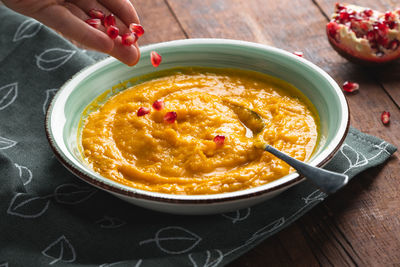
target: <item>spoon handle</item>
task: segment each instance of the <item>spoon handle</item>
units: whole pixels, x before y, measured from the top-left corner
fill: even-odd
[[[349,179],[347,175],[342,174],[326,170],[321,168],[315,167],[303,162],[293,158],[284,153],[269,145],[265,145],[264,150],[269,152],[287,163],[295,169],[301,174],[311,181],[324,192],[328,194],[334,193],[340,188],[345,185],[346,185]]]

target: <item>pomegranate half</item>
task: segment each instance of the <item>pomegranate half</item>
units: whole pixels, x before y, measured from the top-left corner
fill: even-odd
[[[351,61],[356,63],[360,63],[366,65],[372,65],[392,61],[400,57],[400,9],[384,13],[364,7],[353,5],[336,3],[334,12],[329,23],[327,23],[326,28],[328,39],[333,48],[341,55]]]

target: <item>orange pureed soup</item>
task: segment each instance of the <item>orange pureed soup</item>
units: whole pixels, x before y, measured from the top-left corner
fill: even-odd
[[[317,144],[319,119],[315,109],[307,98],[297,89],[285,81],[260,73],[242,70],[192,67],[182,67],[152,74],[135,80],[140,82],[114,95],[101,104],[99,98],[86,109],[93,110],[82,122],[81,135],[82,155],[94,171],[109,179],[134,188],[172,194],[213,194],[247,189],[268,183],[288,174],[293,171],[288,165],[267,152],[255,147],[255,139],[249,137],[248,130],[228,104],[227,100],[257,112],[263,119],[266,125],[259,135],[269,144],[299,160],[305,161],[310,158]],[[164,120],[165,113],[175,111],[177,115],[176,122],[169,123]],[[157,100],[163,101],[165,106],[159,111],[152,108],[152,103]],[[223,145],[216,144],[213,140],[216,135],[225,136]],[[151,112],[143,116],[137,116],[140,107],[148,108]]]

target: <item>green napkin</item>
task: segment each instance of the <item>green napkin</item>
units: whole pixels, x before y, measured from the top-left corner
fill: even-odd
[[[93,63],[102,55],[78,49],[67,41],[37,22],[1,7],[0,42],[0,243],[0,266],[150,266],[221,266],[227,264],[259,243],[290,224],[324,199],[326,195],[306,181],[286,191],[275,198],[253,207],[224,214],[209,216],[181,216],[157,213],[128,204],[79,180],[66,170],[55,158],[46,140],[44,128],[44,113],[52,97],[60,86],[76,72]],[[351,177],[369,168],[382,163],[397,150],[394,146],[378,138],[364,134],[355,129],[351,128],[343,146],[331,162],[327,165],[328,169],[346,173]]]

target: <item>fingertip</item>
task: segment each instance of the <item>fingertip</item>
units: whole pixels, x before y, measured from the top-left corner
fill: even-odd
[[[140,58],[140,51],[137,45],[137,44],[130,46],[123,45],[120,37],[119,37],[115,40],[114,45],[114,47],[110,54],[112,56],[129,66],[133,66],[137,64]]]

